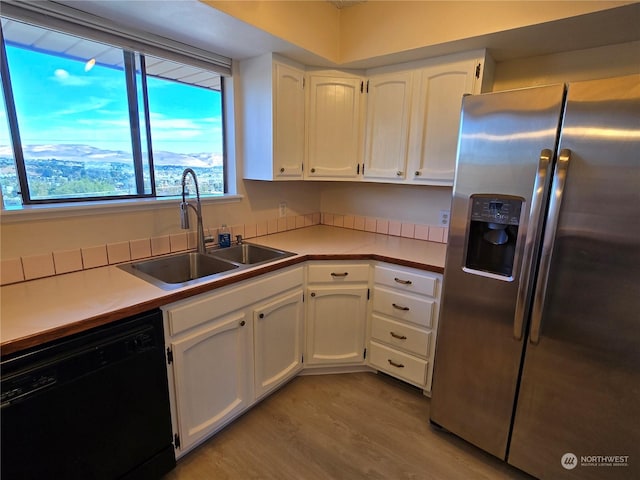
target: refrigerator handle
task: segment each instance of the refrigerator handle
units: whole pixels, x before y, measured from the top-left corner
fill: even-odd
[[[522,266],[515,310],[514,319],[514,339],[518,341],[522,339],[526,306],[531,282],[530,280],[535,246],[539,243],[541,224],[540,218],[542,214],[544,199],[546,195],[546,182],[553,155],[552,149],[543,149],[540,153],[537,174],[533,189],[533,194],[531,203],[529,225],[531,229],[527,236],[523,254]]]
[[[530,336],[530,342],[534,344],[539,344],[542,317],[542,313],[544,305],[547,285],[551,262],[551,258],[555,240],[559,216],[571,154],[570,149],[562,149],[556,164],[543,242],[540,263],[533,300]]]

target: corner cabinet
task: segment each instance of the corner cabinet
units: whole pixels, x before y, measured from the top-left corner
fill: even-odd
[[[167,346],[169,388],[177,458],[181,456],[212,435],[247,409],[268,392],[282,385],[296,374],[302,366],[303,330],[302,290],[304,279],[304,267],[298,266],[262,276],[255,280],[248,280],[163,306],[165,335]]]
[[[364,84],[361,77],[333,71],[331,72],[313,72],[309,74],[308,101],[307,161],[305,171],[305,180],[360,180],[362,99]]]
[[[318,262],[309,265],[307,275],[307,299],[306,304],[307,312],[306,319],[307,325],[305,367],[315,366],[363,364],[365,359],[365,343],[367,316],[367,304],[369,296],[369,263],[362,264],[343,262]]]
[[[244,179],[265,180],[299,180],[303,178],[303,169],[305,138],[305,116],[304,69],[293,63],[270,54],[240,61],[240,78],[242,105],[243,139],[244,160],[243,165],[243,175]]]

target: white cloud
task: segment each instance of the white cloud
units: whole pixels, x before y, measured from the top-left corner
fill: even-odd
[[[85,86],[90,84],[90,81],[88,79],[75,76],[73,76],[67,71],[63,69],[55,69],[52,79],[61,85],[66,86]]]

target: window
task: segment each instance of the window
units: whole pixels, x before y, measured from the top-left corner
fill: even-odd
[[[6,207],[27,204],[179,195],[182,170],[190,166],[198,175],[201,194],[225,194],[222,82],[220,75],[211,71],[156,56],[147,55],[103,43],[2,17],[2,81],[4,105],[0,117],[0,182]]]

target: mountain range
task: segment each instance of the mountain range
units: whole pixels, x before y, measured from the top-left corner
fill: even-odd
[[[55,159],[60,161],[93,162],[124,163],[131,163],[131,153],[119,150],[106,150],[82,144],[54,144],[50,145],[23,145],[23,152],[25,160],[48,160]],[[165,151],[153,151],[154,166],[180,166],[203,167],[221,166],[223,162],[222,154],[202,153],[185,154]],[[10,146],[0,145],[0,157],[14,157]]]

